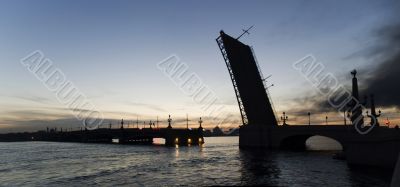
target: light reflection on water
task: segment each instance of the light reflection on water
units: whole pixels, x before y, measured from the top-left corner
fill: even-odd
[[[205,138],[206,143],[202,147],[194,146],[166,147],[159,145],[150,146],[142,145],[92,144],[40,142],[0,143],[0,184],[6,186],[42,186],[46,185],[55,186],[115,185],[135,186],[186,185],[194,186],[205,185],[263,185],[296,186],[388,186],[388,178],[349,170],[345,162],[331,158],[332,152],[282,152],[246,151],[238,149],[238,137]]]

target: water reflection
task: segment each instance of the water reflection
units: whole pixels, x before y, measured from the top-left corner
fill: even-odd
[[[350,170],[345,162],[332,159],[332,153],[326,152],[307,152],[257,151],[239,150],[238,145],[238,137],[206,138],[207,143],[202,146],[179,146],[173,147],[157,146],[101,144],[91,144],[36,142],[0,143],[0,173],[0,184],[6,186],[82,186],[103,185],[112,186],[116,185],[131,186],[199,186],[222,185],[251,185],[286,186],[388,186],[388,181],[373,173],[366,173]]]
[[[240,150],[239,155],[240,155],[241,167],[240,171],[241,173],[241,185],[270,185],[274,186],[278,185],[277,178],[279,178],[281,172],[277,165],[275,155],[265,151],[255,150],[257,151],[245,150]]]
[[[353,186],[389,186],[391,179],[392,175],[392,171],[384,170],[368,168],[360,167],[362,168],[353,167],[351,167],[347,169],[349,174],[348,179]],[[373,176],[375,177],[370,177]]]
[[[179,145],[177,144],[175,144],[175,157],[178,158],[179,156]]]
[[[239,150],[240,174],[240,185],[256,185],[279,186],[389,186],[391,175],[391,171],[383,171],[375,169],[357,168],[350,168],[345,161],[332,159],[332,155],[336,152],[324,151],[314,151],[310,152],[304,151],[297,152],[291,151],[277,151],[245,150]]]

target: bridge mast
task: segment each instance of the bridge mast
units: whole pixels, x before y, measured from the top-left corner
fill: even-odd
[[[357,71],[355,70],[354,69],[351,73],[352,76],[353,74],[352,83],[352,94],[353,100],[351,104],[350,103],[351,117],[352,125],[356,125],[356,126],[360,127],[364,125],[364,121],[362,113],[362,105],[365,105],[365,102],[363,103],[360,102],[359,98],[358,85],[358,81],[356,77]]]

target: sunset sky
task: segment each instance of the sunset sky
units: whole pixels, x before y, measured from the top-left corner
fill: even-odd
[[[115,123],[122,118],[130,123],[138,117],[140,121],[156,120],[158,115],[162,125],[166,125],[166,120],[171,113],[176,126],[182,126],[184,118],[189,115],[191,126],[197,127],[198,118],[202,116],[206,127],[215,127],[211,115],[202,108],[202,104],[193,100],[163,72],[156,65],[173,54],[188,66],[188,72],[195,73],[217,98],[216,106],[225,113],[221,118],[228,117],[231,121],[221,125],[226,128],[238,127],[240,116],[234,92],[228,72],[215,40],[221,29],[231,36],[239,36],[244,29],[254,25],[250,35],[245,35],[239,40],[253,47],[264,76],[272,75],[267,84],[275,84],[269,89],[278,117],[284,110],[289,116],[289,124],[305,124],[307,111],[312,111],[312,124],[323,124],[327,114],[331,123],[342,123],[343,119],[332,109],[327,108],[319,109],[315,104],[323,100],[316,89],[291,65],[310,53],[346,86],[351,86],[351,69],[358,69],[361,90],[382,90],[386,92],[375,93],[376,103],[383,112],[381,120],[388,118],[398,125],[400,114],[397,88],[373,87],[367,84],[372,81],[376,85],[390,85],[385,79],[377,79],[381,68],[391,56],[399,55],[399,29],[396,15],[400,7],[397,1],[266,1],[204,1],[198,2],[176,1],[99,1],[5,0],[0,2],[0,132],[43,129],[47,126],[52,127],[78,128],[81,124],[64,105],[57,100],[57,96],[21,64],[20,60],[38,49],[71,81],[104,116],[104,123]],[[398,72],[399,66],[390,66],[392,72]],[[390,39],[386,43],[387,37],[397,36],[395,43]],[[397,75],[387,78],[398,82]]]

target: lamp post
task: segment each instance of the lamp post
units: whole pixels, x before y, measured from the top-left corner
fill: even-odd
[[[168,123],[168,127],[166,128],[171,129],[172,128],[171,124],[172,120],[169,114]]]
[[[385,123],[388,127],[389,129],[390,125],[390,122],[388,118],[388,116],[385,122]]]
[[[160,122],[158,118],[158,115],[157,117],[157,122],[156,120],[157,125],[157,129],[159,129],[159,122]]]
[[[198,120],[199,124],[199,128],[202,128],[202,124],[203,122],[201,116],[199,122]]]
[[[325,123],[326,121],[326,125],[328,125],[328,117],[327,115],[325,119],[326,119]]]
[[[189,129],[188,126],[189,128],[188,120],[189,122],[188,115],[187,113],[186,115],[186,125],[187,129]]]
[[[351,115],[350,115],[350,112],[347,112],[347,118],[351,119]],[[346,122],[346,125],[347,125],[347,122]],[[346,120],[347,121],[347,120]]]
[[[283,120],[283,125],[287,125],[286,122],[288,119],[288,117],[285,112],[283,112],[283,116],[281,116],[281,120]]]
[[[306,113],[308,114],[308,118],[309,120],[308,124],[310,125],[311,124],[310,121],[310,117],[311,113],[310,112]]]
[[[367,117],[369,117],[371,122],[370,122],[371,124],[369,125],[373,126],[374,125],[379,126],[378,116],[379,117],[381,116],[381,112],[382,111],[378,110],[378,114],[377,114],[375,105],[374,96],[372,93],[370,96],[371,100],[370,98],[371,106],[371,114],[370,116],[368,110],[366,111],[367,115]]]

